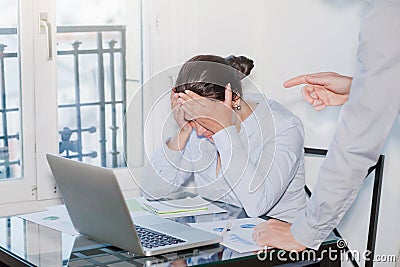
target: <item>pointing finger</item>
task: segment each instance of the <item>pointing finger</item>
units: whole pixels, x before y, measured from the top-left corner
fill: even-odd
[[[307,84],[306,78],[306,75],[302,74],[304,75],[300,75],[285,81],[283,84],[283,85],[285,88],[289,88],[295,86],[303,84]]]
[[[312,74],[310,75],[306,75],[305,78],[307,83],[309,84],[318,85],[327,86],[331,80],[331,76],[324,75],[318,74]]]

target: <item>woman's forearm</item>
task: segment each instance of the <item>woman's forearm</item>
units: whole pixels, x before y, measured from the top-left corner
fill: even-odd
[[[169,149],[176,151],[182,151],[186,145],[187,142],[191,133],[191,131],[183,130],[181,129],[178,133],[169,140],[166,145],[167,145]]]
[[[187,142],[183,145],[182,150],[178,151],[172,149],[166,144],[170,143],[176,145],[173,141],[171,142],[172,139],[176,137],[176,141],[183,138],[186,136],[178,137],[178,134],[162,145],[160,149],[154,153],[149,162],[145,165],[142,185],[142,189],[145,193],[146,198],[153,199],[157,199],[166,197],[171,193],[177,190],[191,175],[191,167],[186,165],[187,161],[183,161],[184,155],[185,153],[188,158],[186,148],[183,151],[183,147],[188,146]]]

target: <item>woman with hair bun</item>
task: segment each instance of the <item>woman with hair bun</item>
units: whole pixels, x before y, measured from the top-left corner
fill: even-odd
[[[253,60],[243,56],[229,56],[225,58],[213,55],[199,55],[190,59],[182,66],[171,94],[171,106],[175,120],[179,127],[179,131],[163,143],[162,147],[153,155],[150,164],[146,165],[141,185],[144,195],[150,199],[162,198],[179,189],[193,174],[198,194],[207,199],[224,202],[244,209],[250,218],[265,214],[272,217],[291,222],[299,211],[303,210],[306,203],[304,187],[304,133],[301,121],[283,106],[272,100],[266,99],[262,93],[252,94],[243,93],[241,80],[249,75],[254,66]]]

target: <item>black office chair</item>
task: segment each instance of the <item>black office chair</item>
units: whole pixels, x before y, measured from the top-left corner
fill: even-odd
[[[379,159],[375,165],[369,168],[367,176],[374,171],[375,171],[373,190],[372,198],[371,203],[371,208],[369,224],[367,245],[366,249],[371,252],[369,259],[365,261],[365,267],[372,267],[375,253],[375,247],[377,230],[379,210],[380,202],[381,190],[383,177],[384,155],[380,155]],[[305,147],[305,155],[310,156],[326,156],[327,152],[328,151],[324,149],[310,148]],[[353,266],[359,267],[359,265],[351,253],[348,246],[346,244],[345,250],[351,260]],[[332,231],[340,238],[343,238],[336,228]],[[311,191],[306,185],[305,187],[306,193],[311,197]]]

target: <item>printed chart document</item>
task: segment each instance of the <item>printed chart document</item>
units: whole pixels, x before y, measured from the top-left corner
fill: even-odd
[[[32,213],[28,214],[21,215],[17,216],[29,221],[51,228],[70,235],[78,235],[78,233],[73,226],[72,222],[65,206],[63,205],[58,205],[56,206],[48,207],[46,211]]]
[[[45,226],[70,235],[79,235],[79,232],[76,231],[74,227],[65,205],[58,205],[54,206],[48,207],[46,211],[31,213],[17,216],[29,221]],[[144,210],[139,202],[133,199],[131,200],[127,200],[127,204],[132,216],[139,216],[149,212]]]
[[[264,248],[258,246],[255,242],[252,236],[253,232],[255,226],[266,221],[260,218],[244,218],[240,219],[236,219],[219,221],[196,223],[188,223],[193,227],[223,236],[223,240],[221,244],[231,249],[240,253],[244,253],[248,252],[257,251]]]
[[[195,197],[189,197],[180,199],[164,201],[148,201],[142,197],[135,199],[140,203],[144,209],[162,217],[167,218],[201,215],[206,214],[222,213],[227,211],[222,209],[208,201],[199,196]]]

